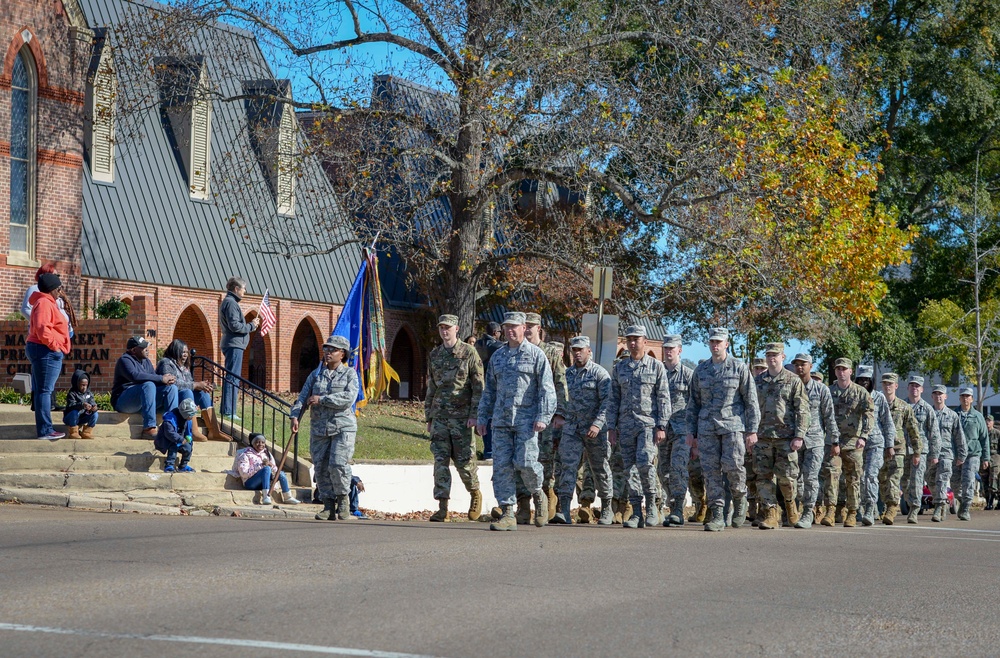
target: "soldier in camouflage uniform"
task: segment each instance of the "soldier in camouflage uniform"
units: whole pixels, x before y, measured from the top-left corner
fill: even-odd
[[[319,496],[325,508],[315,516],[317,520],[354,519],[350,512],[349,498],[352,476],[350,462],[354,453],[357,425],[353,407],[358,397],[359,383],[356,371],[346,363],[350,345],[345,337],[334,335],[324,342],[322,362],[308,377],[295,403],[290,410],[292,432],[298,431],[299,419],[304,406],[310,408],[310,448]]]
[[[932,522],[943,522],[947,517],[948,489],[952,481],[953,463],[959,470],[967,455],[966,441],[959,415],[946,406],[947,387],[943,385],[935,385],[932,389],[932,405],[937,418],[940,440],[938,452],[928,454],[929,467],[927,473],[928,480],[933,483],[932,490],[934,509]]]
[[[900,481],[904,471],[904,458],[915,464],[919,462],[922,449],[920,431],[912,407],[896,395],[898,388],[898,375],[890,372],[882,376],[882,389],[890,408],[896,433],[893,446],[885,451],[883,468],[879,471],[880,495],[886,507],[882,517],[883,525],[893,525],[895,516],[899,513],[900,501]]]
[[[627,329],[625,335],[630,357],[617,362],[613,367],[611,401],[608,414],[609,438],[614,443],[619,441],[624,471],[628,473],[637,468],[642,490],[630,487],[629,496],[632,513],[623,523],[623,527],[630,528],[659,525],[660,520],[656,502],[657,484],[655,465],[656,459],[656,445],[664,440],[671,413],[669,387],[666,370],[661,362],[646,354],[646,331],[644,326],[634,325]],[[644,520],[641,507],[644,495],[646,505],[646,515]]]
[[[915,525],[921,508],[928,454],[936,454],[939,450],[940,437],[937,420],[932,407],[922,397],[924,379],[920,376],[912,376],[908,384],[908,398],[916,420],[920,436],[921,453],[918,455],[919,459],[904,461],[904,471],[901,485],[909,507],[907,523]]]
[[[845,474],[846,494],[846,514],[843,527],[854,527],[860,503],[860,484],[863,466],[863,451],[874,423],[874,404],[868,391],[851,381],[854,366],[850,359],[840,358],[835,361],[836,381],[829,387],[834,406],[834,412],[840,434],[839,442],[831,445],[824,464],[827,479],[824,493],[826,509],[821,525],[830,526],[834,525],[840,478],[841,463]]]
[[[549,362],[557,397],[557,410],[566,404],[566,366],[563,357],[563,343],[547,343],[541,340],[542,336],[541,319],[539,313],[525,313],[525,339],[543,351]],[[549,520],[556,514],[557,501],[554,489],[558,458],[557,448],[562,431],[552,424],[539,434],[539,461],[543,469],[543,490],[547,495]],[[528,524],[530,517],[530,500],[531,494],[524,485],[519,475],[515,473],[517,488],[517,519],[519,524]]]
[[[525,339],[525,315],[519,312],[505,313],[503,326],[507,344],[496,351],[491,358],[478,411],[477,431],[483,435],[488,419],[492,416],[494,437],[493,481],[495,494],[502,510],[502,517],[490,525],[491,530],[516,530],[514,505],[516,498],[515,471],[519,472],[525,485],[532,494],[536,506],[535,525],[542,528],[548,521],[547,498],[542,490],[543,471],[538,461],[538,434],[547,427],[556,411],[556,393],[548,360],[543,352]]]
[[[984,489],[986,493],[986,503],[985,510],[992,510],[1000,508],[1000,428],[995,427],[993,415],[987,415],[986,418],[990,443],[990,456],[988,477],[984,477],[988,484]]]
[[[757,430],[760,417],[755,385],[748,367],[727,353],[729,342],[729,330],[719,328],[710,330],[709,345],[712,356],[697,367],[692,376],[687,418],[688,444],[698,449],[706,485],[706,499],[710,512],[705,531],[721,531],[726,523],[724,511],[725,493],[723,473],[727,476],[734,505],[732,526],[739,528],[745,520],[747,512],[745,454],[757,442]]]
[[[781,513],[779,509],[775,480],[783,495],[789,523],[793,525],[800,520],[795,501],[798,475],[798,451],[803,445],[810,423],[810,404],[805,388],[799,378],[784,368],[784,343],[769,343],[765,349],[767,369],[755,378],[760,415],[757,443],[753,450],[754,469],[757,477],[758,505],[762,510],[757,527],[764,530],[777,528],[781,523]]]
[[[990,455],[990,445],[988,431],[985,419],[979,411],[972,408],[973,392],[972,387],[964,387],[959,390],[960,408],[958,415],[967,443],[967,457],[958,472],[959,465],[956,460],[956,471],[951,480],[960,482],[959,492],[958,521],[969,521],[971,517],[971,505],[973,501],[976,477],[980,470],[981,463],[988,468]]]
[[[819,490],[819,474],[824,454],[824,447],[840,440],[829,388],[818,379],[811,376],[812,358],[808,353],[798,353],[792,361],[795,372],[803,383],[810,407],[810,425],[799,453],[800,469],[800,482],[799,495],[802,505],[802,512],[798,521],[792,525],[796,528],[805,529],[811,528],[815,518],[814,510]]]
[[[443,522],[448,520],[448,507],[452,483],[450,462],[454,461],[456,469],[471,498],[468,519],[478,520],[482,507],[482,496],[478,479],[474,439],[471,428],[475,426],[484,380],[484,368],[477,351],[474,347],[458,340],[458,317],[454,315],[442,315],[439,319],[438,328],[442,343],[433,349],[429,358],[428,386],[425,401],[425,418],[431,438],[431,451],[434,458],[434,498],[439,501],[439,510],[430,517],[430,521]]]
[[[663,345],[663,360],[666,371],[671,405],[671,414],[666,433],[666,438],[659,445],[658,464],[657,469],[662,488],[669,496],[670,515],[662,522],[665,527],[672,525],[684,525],[684,504],[688,489],[690,450],[686,441],[686,410],[688,393],[693,370],[681,363],[682,337],[676,334],[666,336]]]
[[[552,519],[553,523],[572,524],[570,506],[576,482],[576,470],[572,467],[582,461],[589,465],[596,476],[598,492],[601,498],[602,510],[599,525],[610,525],[613,520],[611,470],[609,460],[611,451],[605,427],[611,398],[611,378],[608,372],[591,358],[590,339],[584,335],[572,338],[573,366],[566,371],[568,401],[561,413],[557,411],[552,424],[562,426],[562,436],[559,447],[560,462],[564,465],[558,487],[559,511]]]
[[[756,474],[753,454],[753,450],[748,450],[745,460],[746,482],[747,489],[748,515],[752,520],[752,526],[757,527],[767,506],[762,505],[758,505],[759,500]],[[767,370],[766,360],[762,358],[754,358],[752,361],[751,371],[754,379]]]
[[[874,391],[873,366],[859,365],[855,382],[869,392],[875,407],[874,417],[875,421],[863,452],[863,473],[861,489],[861,519],[864,526],[874,526],[879,494],[879,486],[878,475],[883,465],[885,452],[894,446],[896,435],[896,430],[888,402],[882,392]]]

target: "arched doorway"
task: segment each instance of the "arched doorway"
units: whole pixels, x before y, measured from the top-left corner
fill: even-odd
[[[308,376],[320,364],[320,347],[322,340],[318,325],[308,316],[299,323],[293,337],[290,356],[290,382],[292,391],[300,391]]]
[[[267,337],[263,337],[256,331],[250,334],[250,339],[244,354],[241,376],[257,386],[266,390],[268,385],[267,376],[268,351],[269,341]]]
[[[399,376],[400,380],[398,384],[394,381],[390,383],[389,397],[395,399],[411,399],[419,395],[417,390],[419,378],[416,369],[417,362],[416,355],[417,351],[415,342],[409,328],[404,326],[397,333],[394,339],[389,359],[389,363]]]
[[[175,322],[172,339],[178,339],[184,341],[190,349],[196,351],[198,355],[205,357],[211,360],[215,360],[214,346],[210,326],[205,315],[197,305],[192,304],[185,308]]]

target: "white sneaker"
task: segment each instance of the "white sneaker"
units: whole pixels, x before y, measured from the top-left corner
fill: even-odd
[[[272,504],[272,500],[270,496],[266,495],[264,495],[261,500],[261,504],[264,505],[270,505]]]
[[[291,495],[287,495],[283,494],[282,499],[283,497],[283,503],[287,505],[295,505],[300,504],[301,501]]]

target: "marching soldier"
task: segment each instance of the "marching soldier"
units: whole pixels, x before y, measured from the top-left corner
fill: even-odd
[[[939,453],[940,436],[935,414],[932,407],[922,397],[924,378],[920,376],[912,376],[908,384],[908,398],[916,420],[920,438],[919,444],[921,451],[914,460],[904,462],[904,469],[902,486],[909,508],[907,523],[916,524],[918,515],[921,509],[925,474],[928,463],[928,456]]]
[[[995,427],[993,415],[986,415],[990,444],[990,451],[989,470],[985,479],[989,483],[984,488],[986,492],[986,503],[985,510],[991,510],[1000,508],[1000,428]]]
[[[932,400],[941,439],[937,453],[929,453],[928,458],[931,465],[928,469],[927,477],[932,484],[932,492],[934,508],[931,522],[943,522],[947,517],[947,493],[953,477],[953,463],[960,477],[962,464],[967,458],[966,438],[958,415],[946,406],[947,386],[937,385],[932,388]]]
[[[961,466],[960,480],[957,471],[953,476],[953,481],[960,481],[960,501],[958,511],[958,520],[968,522],[971,518],[971,506],[973,498],[976,478],[981,462],[985,467],[989,468],[990,450],[989,435],[985,420],[980,412],[972,408],[973,392],[972,387],[964,387],[959,390],[960,410],[958,414],[967,443],[967,458]],[[955,467],[960,465],[956,462]]]
[[[874,391],[873,366],[859,365],[855,382],[868,391],[874,404],[874,420],[870,435],[863,452],[863,474],[861,486],[861,517],[863,525],[868,526],[874,525],[879,493],[878,475],[884,463],[885,452],[895,445],[896,431],[889,404],[882,392]]]
[[[890,372],[882,375],[882,390],[888,403],[896,432],[893,445],[885,451],[883,467],[879,470],[879,486],[881,498],[886,507],[882,519],[884,525],[893,525],[895,516],[899,513],[901,492],[900,482],[904,472],[904,458],[910,460],[913,466],[919,463],[922,449],[920,430],[911,405],[896,396],[898,388],[898,375]]]
[[[840,434],[839,442],[831,445],[824,466],[826,481],[825,499],[826,505],[825,515],[821,523],[826,526],[834,526],[840,479],[841,463],[845,476],[846,498],[846,514],[843,527],[854,527],[860,502],[860,483],[863,465],[863,451],[874,423],[874,404],[867,390],[852,382],[853,364],[850,359],[840,358],[835,361],[836,381],[829,387],[834,405],[834,412]]]
[[[839,441],[839,430],[835,419],[832,399],[829,388],[811,374],[812,357],[805,353],[798,353],[792,361],[796,373],[803,383],[810,404],[810,427],[806,434],[803,446],[800,451],[801,497],[803,508],[798,522],[793,524],[795,528],[810,529],[814,521],[814,510],[819,490],[819,474],[824,454],[824,446]]]
[[[663,521],[663,526],[684,525],[684,504],[688,490],[690,449],[686,441],[686,411],[689,388],[693,370],[681,363],[682,339],[681,335],[667,335],[663,344],[663,360],[666,371],[670,399],[671,417],[666,429],[666,438],[659,444],[658,469],[661,485],[670,497],[669,505],[670,511],[669,516]]]

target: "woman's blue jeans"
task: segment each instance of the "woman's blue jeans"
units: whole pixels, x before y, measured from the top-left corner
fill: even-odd
[[[270,466],[265,466],[244,482],[244,488],[248,490],[258,490],[269,491],[271,484],[271,475],[272,471]],[[290,489],[287,480],[285,473],[281,472],[278,476],[280,488],[283,493],[288,493]]]
[[[41,437],[54,433],[51,417],[51,402],[56,383],[62,369],[63,353],[58,351],[51,350],[44,345],[32,342],[26,342],[26,352],[31,364],[31,374],[32,390],[35,395],[35,408],[36,436]]]

